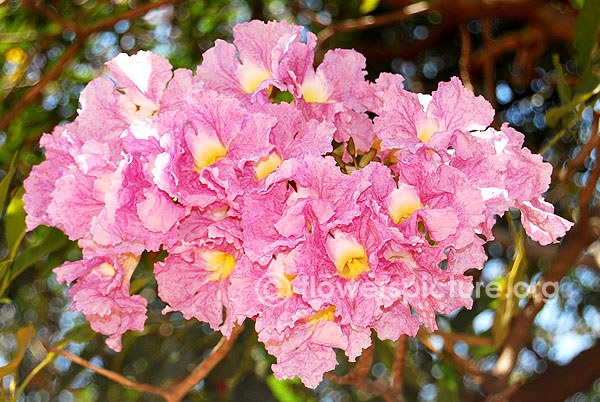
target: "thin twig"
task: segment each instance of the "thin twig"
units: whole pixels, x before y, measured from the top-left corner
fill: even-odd
[[[78,34],[79,30],[77,24],[71,21],[64,20],[58,13],[51,9],[46,7],[43,3],[39,4],[33,0],[23,0],[23,6],[35,11],[41,14],[50,20],[57,23],[64,29],[72,31]]]
[[[237,338],[243,330],[243,326],[236,326],[233,330],[229,338],[222,338],[216,346],[212,350],[209,356],[200,363],[190,374],[167,391],[165,396],[166,402],[179,402],[189,391],[192,388],[209,374],[212,369],[222,360],[234,344]]]
[[[473,361],[465,359],[460,356],[455,352],[453,343],[448,342],[444,342],[442,351],[437,350],[430,341],[430,337],[437,334],[422,330],[419,331],[417,336],[423,345],[432,352],[443,357],[446,360],[463,375],[470,375],[474,377],[480,382],[483,378],[484,374],[478,364]]]
[[[5,116],[0,122],[0,130],[4,129],[24,107],[34,100],[50,82],[54,80],[60,73],[64,67],[84,44],[85,38],[80,36],[67,50],[54,65],[50,72],[44,76],[44,78],[31,88],[29,90],[25,95]]]
[[[375,381],[368,379],[367,377],[373,361],[374,344],[364,351],[358,362],[349,373],[341,377],[331,373],[325,373],[325,377],[331,381],[338,384],[345,384],[352,385],[358,389],[366,393],[377,396],[381,396],[389,391],[389,383],[384,379],[379,379]]]
[[[243,330],[243,326],[237,326],[233,330],[229,339],[223,337],[219,342],[212,350],[208,357],[201,362],[188,376],[167,390],[163,389],[147,384],[138,383],[131,380],[116,372],[93,365],[88,361],[82,358],[57,347],[47,347],[48,353],[46,357],[27,377],[17,392],[15,399],[21,393],[34,376],[58,355],[62,356],[79,365],[95,372],[115,382],[127,387],[135,389],[141,392],[157,395],[162,397],[168,402],[178,402],[199,382],[208,375],[213,368],[219,363],[231,348],[239,335]]]
[[[483,28],[483,34],[484,52],[489,55],[484,60],[483,65],[483,69],[485,92],[485,96],[490,103],[496,108],[495,85],[494,71],[495,67],[495,57],[487,51],[493,46],[493,42],[491,25],[488,19],[484,19],[482,24]]]
[[[331,381],[338,384],[342,384],[353,385],[357,389],[368,394],[376,396],[381,396],[388,392],[389,386],[386,380],[381,378],[376,381],[371,380],[367,378],[362,379],[362,381],[347,382],[342,380],[343,377],[339,377],[332,373],[325,373],[325,377]]]
[[[600,176],[600,162],[597,158],[594,168],[588,178],[588,182],[581,192],[580,196],[579,205],[579,215],[580,221],[587,221],[589,214],[589,203],[595,190],[598,180]],[[596,147],[596,155],[600,155],[600,142]]]
[[[371,368],[373,362],[373,358],[374,346],[372,345],[364,351],[359,360],[353,369],[348,374],[338,379],[344,383],[350,383],[355,381],[364,379],[368,374]]]
[[[47,354],[45,358],[33,369],[21,383],[15,393],[13,399],[16,401],[20,395],[31,381],[40,371],[54,360],[57,354],[51,352]]]
[[[147,3],[130,10],[124,12],[118,15],[100,22],[88,28],[83,30],[83,34],[88,36],[92,34],[103,30],[112,26],[116,23],[122,20],[131,19],[144,15],[149,11],[183,1],[181,0],[163,0],[152,3]]]
[[[488,337],[482,337],[473,335],[451,332],[435,332],[434,334],[441,337],[446,341],[453,343],[460,342],[464,342],[472,346],[486,347],[493,346],[493,339]]]
[[[394,401],[403,401],[403,383],[404,361],[406,349],[408,341],[408,336],[405,334],[398,339],[395,350],[391,388],[387,395],[383,396],[385,400]]]
[[[459,25],[459,29],[461,37],[461,53],[459,62],[459,66],[460,76],[464,86],[469,90],[473,91],[473,86],[471,80],[470,74],[471,44],[471,40],[469,32],[465,24]]]
[[[563,169],[559,171],[556,178],[561,181],[568,179],[571,173],[576,169],[583,165],[585,161],[592,151],[600,142],[600,135],[598,135],[598,127],[600,119],[600,114],[594,114],[594,119],[592,123],[590,140],[582,146],[578,154],[571,160],[567,161],[566,165]]]
[[[530,242],[525,242],[525,251],[527,256],[534,260],[545,258],[549,260],[553,260],[559,247],[557,244],[552,245],[542,246],[538,243]],[[511,247],[514,243],[511,235],[504,229],[497,226],[493,228],[494,241],[497,242],[505,248]],[[600,271],[600,266],[594,257],[595,256],[584,254],[579,257],[574,263],[574,265],[585,265],[596,270]],[[479,337],[474,337],[482,340],[482,342],[491,341],[491,338]],[[465,340],[465,342],[476,346],[488,346],[492,345],[475,344]]]
[[[386,14],[375,16],[368,15],[357,19],[349,19],[328,25],[324,29],[317,34],[318,42],[320,47],[335,34],[339,32],[359,30],[368,29],[400,21],[406,18],[419,15],[430,10],[429,2],[423,1],[417,3],[404,7],[399,10]],[[304,13],[315,23],[323,26],[309,11]]]
[[[91,370],[115,382],[142,392],[161,396],[166,399],[169,395],[168,391],[150,385],[137,383],[117,373],[94,365],[80,357],[63,350],[52,347],[48,347],[48,352],[60,355],[68,359],[81,366]]]

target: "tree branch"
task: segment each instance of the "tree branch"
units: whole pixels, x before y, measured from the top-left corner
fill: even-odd
[[[550,260],[554,260],[559,247],[558,245],[552,245],[542,246],[536,242],[525,241],[525,252],[528,257],[534,259],[546,258]],[[498,226],[493,228],[494,240],[505,248],[511,247],[514,243],[511,235],[505,230]],[[575,261],[574,265],[586,265],[592,268],[600,271],[600,267],[597,263],[595,258],[591,255],[583,254]]]
[[[579,205],[579,222],[587,222],[589,215],[589,204],[596,187],[596,185],[600,176],[600,161],[597,160],[593,170],[589,176],[588,181],[586,185],[581,192],[580,196]],[[600,142],[596,147],[596,155],[600,155]]]
[[[137,383],[117,373],[94,365],[80,357],[63,350],[52,347],[48,347],[47,350],[52,353],[62,356],[83,367],[91,370],[115,382],[127,387],[135,389],[142,392],[161,396],[166,399],[168,395],[167,391],[150,385]]]
[[[600,135],[598,134],[598,130],[600,115],[595,112],[591,130],[591,136],[588,142],[582,146],[578,154],[571,160],[567,162],[565,167],[558,172],[553,178],[563,181],[569,178],[570,174],[575,170],[582,166],[587,158],[591,153],[593,149],[597,147],[600,142]]]
[[[28,8],[41,14],[50,20],[57,23],[64,29],[79,33],[79,29],[76,23],[69,21],[64,20],[60,15],[53,10],[46,7],[43,3],[39,4],[33,0],[23,0],[23,6]]]
[[[461,52],[459,61],[459,65],[460,77],[465,87],[473,92],[473,86],[471,81],[470,72],[471,46],[471,41],[470,34],[467,28],[464,24],[459,25],[459,30],[461,38]]]
[[[100,22],[88,28],[83,30],[83,35],[90,35],[110,27],[121,20],[137,18],[144,15],[149,11],[182,1],[183,0],[161,0],[153,3],[147,3],[130,10],[124,12],[118,15]]]
[[[374,345],[372,345],[364,351],[354,368],[347,374],[341,377],[338,376],[332,373],[325,373],[325,377],[334,383],[352,385],[358,389],[366,393],[377,396],[383,396],[389,389],[389,385],[385,379],[379,379],[375,381],[366,378],[373,362],[373,357]]]
[[[393,400],[398,402],[403,401],[403,383],[404,361],[406,349],[408,341],[408,336],[405,334],[398,339],[395,351],[391,387],[387,394],[384,396],[384,400],[392,402]]]
[[[222,360],[232,347],[244,328],[243,326],[236,326],[233,330],[229,338],[222,338],[216,346],[212,350],[208,357],[201,362],[190,374],[181,381],[167,391],[165,398],[167,402],[179,402],[189,391],[192,388],[209,374],[212,369]]]
[[[451,365],[459,372],[464,375],[469,375],[473,377],[474,381],[478,383],[483,381],[484,373],[483,373],[479,364],[471,360],[459,356],[454,349],[454,343],[445,340],[443,344],[443,348],[442,352],[436,351],[433,347],[428,338],[433,335],[439,335],[436,333],[431,333],[427,331],[420,331],[418,335],[421,342],[425,346],[431,351],[439,355]]]
[[[485,49],[483,50],[488,54],[483,63],[484,89],[485,96],[495,109],[497,106],[495,91],[495,83],[494,74],[496,58],[490,53],[488,51],[493,45],[492,29],[490,24],[489,19],[484,19],[482,23],[483,27],[483,40]]]
[[[421,2],[409,5],[391,13],[375,16],[369,15],[356,19],[350,19],[327,25],[323,30],[318,33],[318,42],[320,47],[335,34],[339,32],[359,30],[368,29],[400,21],[406,18],[421,14],[430,10],[429,2],[422,1]],[[317,24],[322,26],[314,16],[312,18],[308,12],[309,19]]]
[[[460,342],[464,342],[472,346],[487,347],[492,347],[494,342],[492,338],[486,337],[482,337],[468,334],[464,334],[452,332],[437,332],[433,333],[443,338],[445,342],[453,343]]]
[[[215,366],[219,363],[232,347],[240,333],[243,331],[243,326],[237,326],[233,330],[229,338],[222,337],[218,344],[214,347],[208,357],[203,360],[188,376],[167,390],[150,385],[137,383],[116,372],[96,366],[84,359],[80,357],[63,350],[52,347],[46,348],[50,353],[62,356],[85,368],[89,369],[115,382],[127,387],[135,389],[141,392],[157,395],[162,397],[168,402],[179,402],[194,386],[208,375]]]
[[[509,400],[516,402],[535,402],[540,400],[540,390],[544,390],[544,402],[560,402],[565,400],[571,395],[579,391],[584,391],[590,388],[594,382],[600,375],[600,366],[597,361],[600,361],[600,342],[596,346],[581,353],[565,366],[551,365],[548,368],[543,374],[519,387]]]
[[[20,111],[37,97],[47,85],[57,77],[65,66],[74,56],[83,45],[86,38],[82,36],[77,39],[62,55],[47,75],[34,86],[30,88],[23,98],[0,120],[0,130],[3,130],[16,116]]]

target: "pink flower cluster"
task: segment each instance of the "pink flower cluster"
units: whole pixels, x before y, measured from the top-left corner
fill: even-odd
[[[167,305],[163,312],[181,311],[186,319],[195,318],[228,336],[236,324],[252,318],[261,343],[278,359],[272,370],[279,379],[298,377],[309,387],[317,387],[324,373],[336,367],[335,348],[342,349],[352,362],[371,342],[371,328],[383,339],[396,339],[403,334],[415,335],[421,324],[436,330],[435,314],[471,306],[472,279],[463,275],[468,268],[481,269],[486,259],[483,243],[491,240],[495,216],[518,207],[526,233],[542,244],[556,242],[570,227],[541,196],[549,187],[551,166],[523,147],[523,135],[505,125],[498,131],[490,127],[495,112],[488,102],[465,89],[457,78],[442,83],[430,96],[404,91],[401,75],[383,74],[373,83],[365,80],[365,58],[354,50],[332,49],[314,70],[315,36],[285,22],[253,21],[235,26],[233,44],[218,40],[205,54],[195,74],[187,69],[174,70],[165,58],[143,51],[131,56],[122,53],[106,64],[111,78],[96,78],[82,91],[78,118],[41,137],[47,160],[34,168],[25,183],[28,229],[44,224],[60,228],[83,249],[83,261],[67,262],[55,270],[59,282],[74,283],[69,292],[75,309],[83,312],[95,331],[108,335],[107,346],[119,351],[121,335],[128,330],[143,330],[148,302],[140,295],[130,295],[129,282],[143,251],[168,250],[168,257],[154,266],[159,296]],[[274,102],[284,93],[292,102]]]

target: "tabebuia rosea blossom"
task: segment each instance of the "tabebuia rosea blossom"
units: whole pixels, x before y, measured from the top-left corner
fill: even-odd
[[[343,350],[352,362],[371,344],[371,329],[382,339],[396,340],[403,334],[414,336],[421,325],[436,330],[436,315],[472,305],[472,278],[463,274],[469,269],[481,269],[486,259],[483,244],[493,239],[492,226],[509,208],[519,208],[525,233],[543,245],[558,241],[573,224],[554,214],[553,207],[541,197],[550,185],[551,166],[523,146],[524,135],[509,127],[491,128],[494,112],[489,102],[466,89],[457,78],[442,83],[430,96],[404,90],[402,76],[384,73],[374,82],[366,81],[365,58],[354,50],[338,49],[327,52],[321,64],[314,67],[315,36],[299,26],[278,22],[251,21],[234,27],[234,44],[219,41],[205,53],[196,73],[185,69],[173,70],[167,59],[143,50],[134,55],[121,54],[107,63],[109,78],[96,78],[82,91],[77,119],[41,137],[47,160],[34,167],[24,186],[28,230],[42,224],[59,228],[82,247],[83,260],[66,263],[55,270],[58,280],[71,285],[72,309],[83,312],[94,330],[108,336],[107,346],[119,352],[123,332],[144,329],[147,302],[141,295],[130,295],[130,281],[143,252],[165,250],[169,255],[154,266],[159,296],[165,304],[164,313],[180,311],[186,319],[199,319],[226,336],[246,319],[254,320],[258,338],[277,359],[272,371],[278,379],[298,377],[309,387],[317,387],[324,374],[337,365],[335,349]]]

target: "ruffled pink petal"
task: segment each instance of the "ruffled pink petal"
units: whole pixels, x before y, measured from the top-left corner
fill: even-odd
[[[240,96],[244,93],[237,74],[237,70],[239,66],[239,61],[237,58],[237,50],[235,46],[222,40],[216,40],[215,46],[204,52],[202,64],[197,67],[197,75],[205,84],[207,88],[218,91],[219,93],[234,96]]]
[[[130,56],[124,53],[118,55],[107,63],[108,68],[112,77],[117,81],[118,88],[122,90],[135,102],[142,102],[144,98],[156,103],[160,100],[160,98],[173,74],[171,65],[168,60],[161,56],[148,51],[140,51],[134,55]]]
[[[546,202],[541,198],[530,201],[526,201],[521,204],[520,208],[522,213],[521,217],[521,221],[526,232],[533,240],[538,241],[541,245],[545,245],[558,242],[558,239],[565,235],[568,230],[573,226],[573,223],[554,214],[554,208],[552,204]]]
[[[472,91],[465,88],[458,77],[453,77],[449,82],[442,82],[438,85],[438,89],[432,93],[432,98],[427,109],[427,113],[439,123],[440,130],[450,131],[457,130],[467,131],[474,130],[481,130],[486,128],[492,123],[495,112],[492,106],[486,99],[481,96],[475,96]]]
[[[77,310],[84,313],[93,330],[109,336],[105,343],[115,351],[121,351],[121,336],[128,330],[142,331],[145,323],[147,302],[142,296],[129,294],[129,281],[136,267],[138,259],[129,254],[118,256],[109,256],[87,257],[82,261],[71,263],[66,263],[61,267],[55,269],[59,281],[68,283],[77,280],[68,292],[73,302],[71,310]]]

